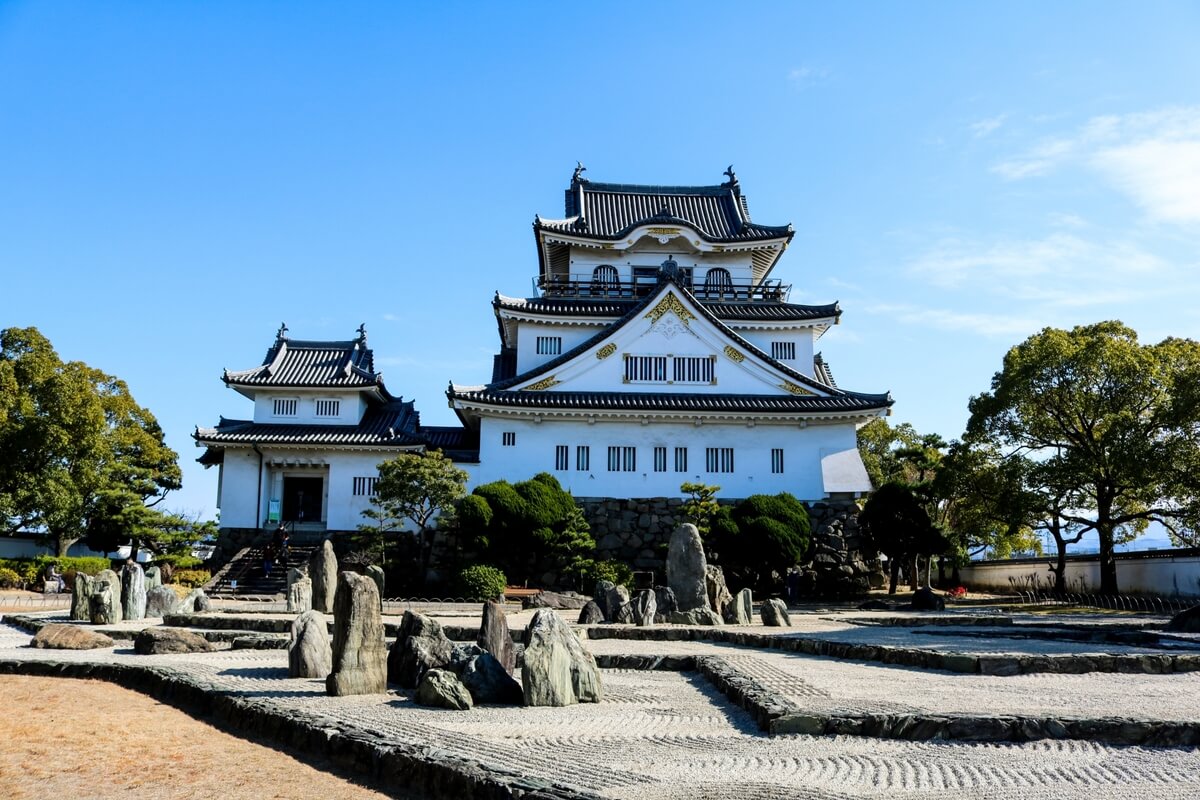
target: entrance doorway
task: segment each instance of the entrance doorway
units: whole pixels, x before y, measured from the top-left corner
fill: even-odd
[[[299,477],[283,476],[283,487],[282,520],[289,522],[321,522],[324,480],[320,477]]]

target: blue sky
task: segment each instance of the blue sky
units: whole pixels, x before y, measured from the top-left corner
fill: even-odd
[[[486,381],[497,338],[491,294],[526,295],[537,266],[530,221],[562,214],[562,194],[577,158],[595,181],[716,184],[733,162],[758,222],[795,225],[796,237],[777,270],[799,302],[841,301],[845,317],[819,344],[843,388],[894,392],[896,421],[954,438],[964,427],[968,397],[985,390],[1006,349],[1041,328],[1121,318],[1150,342],[1170,335],[1200,337],[1200,6],[1183,3],[741,3],[599,4],[28,3],[0,2],[0,326],[37,325],[62,354],[118,374],[158,417],[185,467],[185,488],[170,500],[175,508],[213,513],[216,474],[194,464],[193,426],[250,414],[249,403],[220,383],[221,371],[257,365],[282,320],[297,338],[347,338],[364,322],[391,391],[416,399],[426,424],[452,423],[444,386]]]

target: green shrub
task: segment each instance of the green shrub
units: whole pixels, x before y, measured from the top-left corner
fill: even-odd
[[[723,508],[713,517],[712,536],[720,557],[720,563],[738,582],[750,585],[758,591],[777,589],[772,574],[783,575],[788,568],[797,564],[808,549],[811,526],[807,511],[801,502],[787,492],[776,495],[751,495],[731,511]]]
[[[474,565],[462,569],[458,574],[458,582],[459,590],[464,597],[471,599],[483,600],[495,598],[503,594],[507,585],[504,573],[498,568],[486,565]]]
[[[0,587],[5,589],[20,588],[23,582],[21,577],[17,572],[10,568],[6,567],[0,567]]]
[[[44,579],[52,565],[56,566],[68,587],[72,586],[77,572],[93,575],[104,569],[112,568],[110,560],[104,557],[81,556],[77,557],[62,557],[46,555],[41,555],[31,558],[9,559],[0,559],[0,569],[6,569],[16,573],[20,585],[37,585]]]
[[[573,571],[579,576],[581,584],[580,588],[587,593],[591,592],[597,581],[606,580],[619,585],[632,586],[633,571],[626,563],[613,559],[598,561],[591,559],[580,559],[573,566]]]
[[[207,583],[211,578],[211,574],[209,570],[199,569],[176,570],[172,578],[174,583],[187,587],[200,587]]]
[[[155,563],[160,566],[169,565],[178,570],[186,570],[199,568],[203,565],[203,560],[190,554],[166,554],[155,559]]]

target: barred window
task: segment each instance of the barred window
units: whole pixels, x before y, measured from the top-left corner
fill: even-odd
[[[608,446],[608,471],[612,472],[625,471],[636,471],[636,447],[630,446]]]
[[[785,341],[774,341],[772,344],[772,357],[778,360],[794,360],[796,357],[796,346],[795,342]]]
[[[353,477],[353,496],[369,496],[374,494],[378,478],[376,477]]]
[[[734,448],[721,448],[711,447],[706,449],[706,472],[713,473],[730,473],[734,472]]]
[[[577,446],[576,451],[576,471],[590,471],[590,446]]]
[[[715,356],[675,356],[673,360],[673,382],[678,383],[712,383],[714,379],[714,368]]]
[[[664,446],[656,446],[653,451],[654,455],[654,472],[667,472],[667,448]]]
[[[557,445],[555,448],[555,470],[564,471],[569,469],[569,446],[565,445]]]
[[[319,417],[337,417],[340,413],[340,399],[317,399],[315,402],[315,415]]]
[[[273,404],[273,412],[274,416],[297,416],[298,400],[294,398],[275,398]]]
[[[559,355],[562,351],[562,337],[558,336],[536,336],[536,353],[539,355]]]
[[[665,382],[667,378],[667,356],[634,356],[630,355],[625,358],[625,381],[630,382]]]
[[[780,448],[773,448],[771,452],[771,469],[772,473],[779,474],[784,472],[784,451]]]
[[[688,451],[686,447],[676,447],[674,451],[675,468],[675,472],[680,473],[688,472]]]
[[[502,446],[515,446],[515,439],[516,435],[515,432],[510,431],[502,432]]]

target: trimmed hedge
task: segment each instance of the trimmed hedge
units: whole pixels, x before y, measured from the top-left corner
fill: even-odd
[[[62,557],[46,555],[40,555],[33,558],[0,559],[0,569],[10,570],[17,575],[18,583],[22,585],[36,585],[48,572],[51,565],[56,565],[68,588],[73,585],[74,577],[78,571],[92,576],[104,569],[110,569],[112,562],[106,557]]]
[[[199,569],[184,569],[175,571],[171,581],[176,584],[192,588],[201,587],[209,581],[212,577],[209,570]]]
[[[500,569],[487,565],[474,565],[462,569],[458,575],[458,583],[463,596],[470,599],[483,600],[492,599],[503,595],[507,584],[505,575]]]

